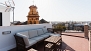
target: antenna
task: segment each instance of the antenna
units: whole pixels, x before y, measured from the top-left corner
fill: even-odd
[[[13,10],[12,9],[13,13],[13,25],[14,23],[14,12],[15,6],[14,8],[15,4],[13,0],[9,0],[6,2],[5,0],[5,4],[2,5],[6,5],[7,8],[6,8],[5,12],[8,12],[6,11],[10,12],[12,8]]]
[[[10,7],[10,3],[7,1],[5,1],[5,5],[8,7]]]
[[[8,0],[9,5],[11,6],[10,1]]]
[[[15,4],[13,0],[11,0],[11,1],[10,5],[12,3],[13,6],[10,6],[11,8],[10,7],[10,11],[12,7],[13,9],[13,25],[14,23],[14,12],[15,6],[14,8]],[[10,0],[8,0],[8,1],[9,1]]]
[[[5,11],[5,12],[9,11],[8,12],[12,11],[10,10],[15,8],[15,6],[14,8],[15,4],[13,0],[7,0],[9,1],[5,1],[5,4],[1,3],[0,4],[2,4],[6,6],[7,7]]]
[[[14,7],[15,5],[15,4],[13,0],[12,0]]]

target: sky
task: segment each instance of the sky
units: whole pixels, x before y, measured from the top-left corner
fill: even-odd
[[[14,0],[15,5],[15,9],[13,10],[15,10],[14,14],[15,12],[14,16],[14,20],[16,21],[27,21],[27,17],[26,17],[28,14],[29,10],[29,6],[34,5],[32,4],[36,5],[38,7],[37,11],[38,10],[40,18],[38,19],[42,19],[42,18],[48,21],[91,21],[91,0],[34,0],[34,3],[33,2],[33,0]],[[10,17],[10,21],[12,21],[13,19],[13,15],[11,14],[13,14],[11,10],[10,14],[11,12]],[[0,2],[4,3],[5,1],[9,1],[7,0],[0,0]]]

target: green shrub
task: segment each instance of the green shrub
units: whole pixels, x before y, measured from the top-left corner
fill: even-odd
[[[59,24],[58,23],[55,27],[54,25],[54,29],[60,31],[65,31],[66,29],[66,27]]]

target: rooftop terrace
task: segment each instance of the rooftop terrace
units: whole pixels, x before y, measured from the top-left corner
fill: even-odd
[[[89,43],[88,39],[85,39],[84,37],[84,33],[62,33],[62,47],[61,44],[59,48],[61,48],[57,51],[89,51]],[[39,51],[44,51],[43,44],[43,43],[42,41],[39,45],[38,43],[38,47],[36,49]],[[17,51],[15,49],[11,49],[13,50],[9,50],[12,51]]]

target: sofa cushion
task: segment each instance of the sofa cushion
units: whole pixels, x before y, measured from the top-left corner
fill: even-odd
[[[29,45],[25,47],[27,48],[37,43],[37,41],[33,39],[29,39]]]
[[[22,37],[23,38],[26,45],[27,47],[29,44],[29,40],[27,36],[19,33],[18,33],[15,35]]]
[[[40,36],[36,37],[30,38],[36,40],[37,42],[43,40],[45,38],[43,37]]]
[[[49,37],[49,35],[43,34],[44,35],[39,35],[45,38]]]
[[[26,35],[29,39],[29,36],[28,31],[24,31],[22,32],[18,32],[21,34]]]
[[[44,34],[43,30],[41,29],[37,29],[38,33],[38,35]]]
[[[42,28],[44,33],[47,33],[48,32],[47,28]]]
[[[29,30],[29,38],[36,37],[37,35],[38,37],[37,30]]]

